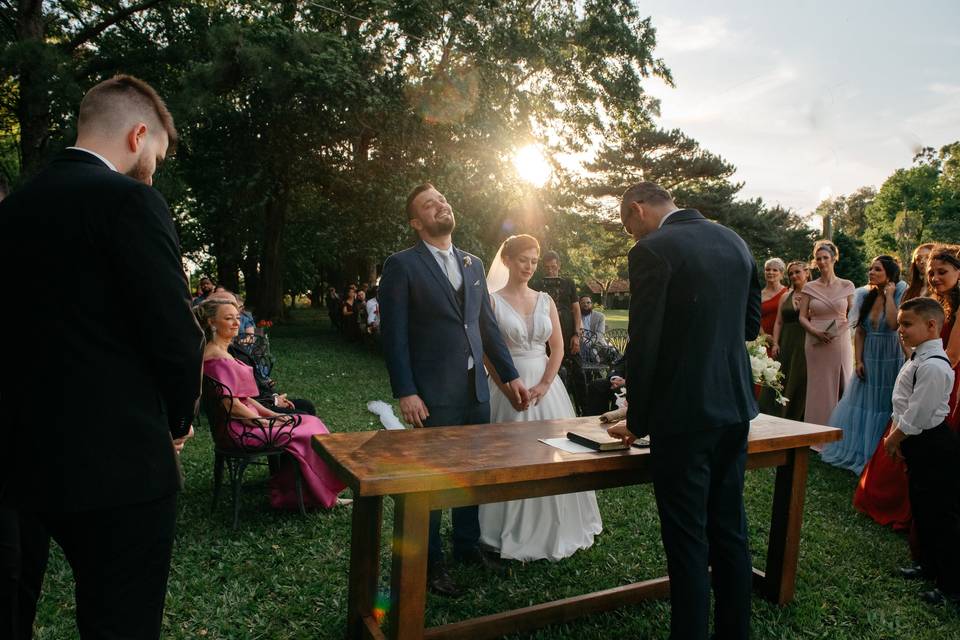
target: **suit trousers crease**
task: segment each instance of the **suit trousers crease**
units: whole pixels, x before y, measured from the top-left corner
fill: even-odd
[[[711,577],[715,601],[714,632],[717,639],[746,639],[749,635],[752,580],[752,562],[749,551],[743,493],[748,424],[740,424],[718,429],[688,433],[681,436],[660,436],[652,438],[651,454],[654,490],[661,523],[662,539],[667,558],[672,607],[671,636],[673,640],[704,640],[708,637]]]
[[[22,555],[22,570],[20,590],[20,638],[31,638],[33,621],[47,563],[50,539],[57,542],[72,569],[75,585],[77,627],[83,640],[155,639],[160,637],[162,618],[175,532],[176,493],[151,502],[77,513],[42,513],[20,512]]]
[[[960,479],[955,471],[960,462],[960,439],[945,423],[937,427],[905,439],[901,445],[908,469],[909,495],[916,529],[920,560],[926,574],[933,577],[938,588],[947,593],[960,595]]]
[[[469,402],[461,405],[429,407],[430,416],[424,423],[424,427],[457,426],[488,423],[490,419],[490,402],[477,402],[474,383],[476,372],[476,366],[470,372],[469,379],[470,383]],[[479,513],[477,505],[452,508],[453,541],[453,554],[455,558],[470,552],[477,547],[480,536]],[[430,511],[428,562],[430,566],[443,561],[444,556],[442,540],[440,534],[442,510]]]

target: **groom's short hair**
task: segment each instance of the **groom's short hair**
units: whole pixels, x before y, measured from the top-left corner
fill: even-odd
[[[415,217],[413,209],[413,202],[419,194],[430,189],[435,189],[434,185],[428,182],[426,182],[416,186],[412,191],[411,191],[406,200],[406,204],[405,209],[408,221]]]
[[[141,121],[156,129],[164,129],[168,138],[168,155],[174,153],[178,140],[178,136],[172,116],[163,100],[149,84],[133,76],[120,74],[97,84],[87,92],[80,103],[77,127],[79,133],[91,132],[99,135],[116,133]]]
[[[627,207],[630,203],[637,202],[648,203],[654,205],[673,201],[672,195],[665,189],[656,183],[649,181],[642,181],[631,186],[623,193],[621,204],[621,208]]]

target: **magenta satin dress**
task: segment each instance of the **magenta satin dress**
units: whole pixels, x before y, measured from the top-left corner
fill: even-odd
[[[303,482],[304,503],[307,507],[316,506],[331,508],[336,503],[337,495],[346,487],[330,470],[311,447],[312,436],[329,432],[320,419],[310,415],[301,415],[302,421],[293,431],[292,438],[284,448],[298,462]],[[259,395],[252,368],[232,358],[218,358],[204,361],[203,366],[205,374],[228,387],[236,400],[255,411],[249,400]],[[283,464],[270,480],[270,502],[272,507],[279,509],[297,509],[295,472],[291,465]],[[231,422],[229,426],[231,436],[238,439],[245,428],[237,422]],[[246,442],[247,447],[257,444]]]

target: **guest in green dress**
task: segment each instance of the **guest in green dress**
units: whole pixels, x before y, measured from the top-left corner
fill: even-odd
[[[784,375],[784,396],[790,400],[785,406],[776,403],[776,393],[767,387],[762,390],[759,400],[760,411],[766,414],[802,421],[804,416],[806,389],[806,376],[805,333],[799,322],[799,308],[801,292],[809,277],[809,265],[801,261],[794,261],[787,266],[787,275],[791,285],[790,291],[782,297],[773,331],[771,351],[771,355],[781,362],[781,370]]]

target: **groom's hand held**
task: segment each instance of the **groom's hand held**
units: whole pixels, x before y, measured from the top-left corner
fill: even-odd
[[[412,425],[416,428],[423,428],[423,421],[429,417],[429,411],[419,395],[415,395],[406,396],[399,398],[399,405],[404,421]]]
[[[530,394],[519,378],[517,378],[507,383],[507,387],[511,390],[510,398],[511,402],[516,411],[524,411],[529,407],[530,399]]]

